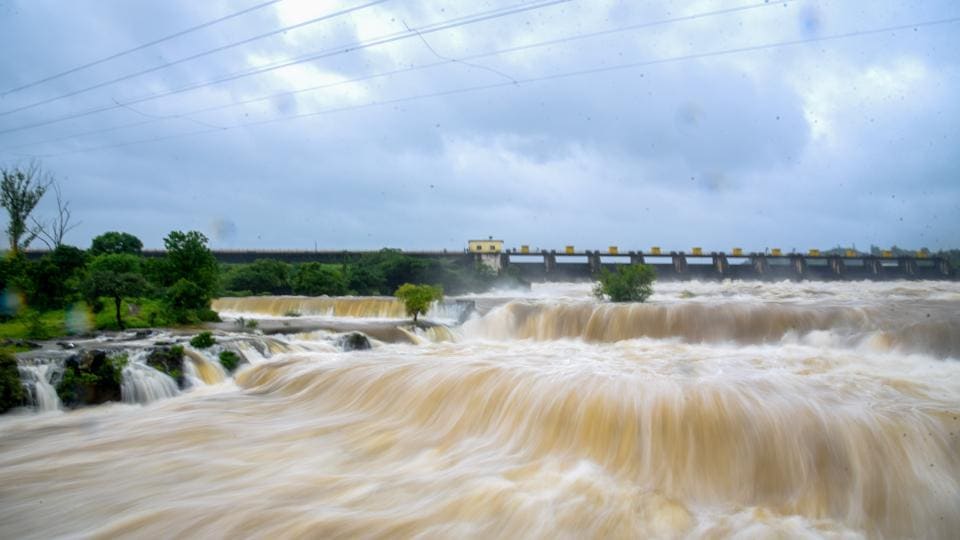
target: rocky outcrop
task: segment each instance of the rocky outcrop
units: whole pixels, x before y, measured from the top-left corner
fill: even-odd
[[[176,345],[172,346],[155,347],[149,354],[146,361],[147,365],[169,376],[175,380],[179,388],[183,389],[185,385],[185,380],[183,370],[184,350],[182,346]]]
[[[126,354],[110,356],[104,350],[86,350],[68,358],[65,362],[63,374],[56,387],[58,396],[65,407],[73,407],[100,404],[112,401],[122,401],[121,391],[122,371],[127,362]]]
[[[23,403],[25,396],[25,392],[21,380],[15,357],[7,352],[0,352],[0,414]]]

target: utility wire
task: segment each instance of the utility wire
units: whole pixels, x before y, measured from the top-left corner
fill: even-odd
[[[439,55],[424,39],[424,44],[443,61],[396,69],[339,81],[281,92],[234,102],[206,107],[189,111],[172,117],[184,117],[236,107],[283,97],[296,95],[353,83],[457,63],[490,71],[486,66],[470,63],[474,60],[588,39],[596,37],[656,26],[705,18],[788,3],[789,1],[778,4],[771,4],[767,2],[670,18],[644,22],[586,33],[578,34],[456,58],[450,58]],[[139,121],[131,123],[77,133],[72,135],[9,147],[8,150],[13,150],[114,131],[132,127],[138,127],[154,122],[148,121]],[[495,70],[492,71],[515,83],[515,78]]]
[[[0,94],[1,97],[57,79],[65,76],[150,47],[220,23],[283,1],[284,0],[270,0],[207,22],[177,32],[117,53],[108,56],[46,77],[8,90]]]
[[[479,13],[472,16],[462,17],[425,26],[410,32],[406,31],[382,36],[361,42],[354,42],[324,50],[312,55],[285,62],[234,74],[214,80],[185,86],[169,91],[124,101],[125,105],[133,105],[217,84],[264,73],[290,66],[317,60],[415,37],[524,12],[569,2],[573,0],[542,0],[536,2],[514,6],[506,10],[500,9]],[[0,130],[0,134],[5,134],[30,129],[120,108],[120,105],[112,104],[52,119]]]
[[[523,79],[516,79],[516,83],[508,81],[441,91],[355,105],[321,110],[311,112],[244,123],[219,129],[208,129],[137,140],[116,144],[89,147],[58,153],[33,156],[40,158],[51,158],[65,155],[117,148],[222,131],[226,129],[234,129],[259,126],[285,121],[397,104],[425,99],[463,94],[530,83],[557,80],[561,79],[684,61],[717,57],[748,52],[774,49],[816,42],[823,42],[885,33],[960,22],[960,16],[924,21],[907,24],[800,39],[676,56],[658,59],[610,65]]]
[[[389,0],[374,0],[363,4],[343,9],[293,25],[277,29],[236,42],[221,46],[149,68],[135,72],[56,96],[4,111],[0,113],[0,117],[30,109],[111,85],[147,74],[165,69],[173,66],[256,41],[292,30],[300,28],[367,8]]]

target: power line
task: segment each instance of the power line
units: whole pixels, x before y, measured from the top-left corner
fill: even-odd
[[[177,32],[108,56],[46,77],[8,90],[0,94],[1,97],[57,79],[62,77],[112,60],[185,35],[243,15],[283,1],[284,0],[270,0],[207,22]]]
[[[573,0],[540,0],[530,3],[516,5],[506,9],[502,8],[474,14],[470,16],[460,17],[425,26],[410,32],[406,31],[380,36],[364,42],[354,42],[324,50],[309,56],[229,75],[222,78],[181,87],[173,90],[124,101],[125,105],[133,105],[217,84],[264,73],[291,66],[398,41],[420,35],[428,34],[524,12],[569,2]],[[52,119],[0,130],[0,135],[48,125],[120,108],[120,105],[112,104]]]
[[[205,51],[139,71],[131,73],[63,94],[26,105],[0,112],[0,117],[30,109],[111,85],[143,75],[165,69],[173,66],[256,41],[292,30],[300,28],[367,8],[389,0],[374,0],[363,4],[340,10],[293,25],[277,29],[236,42]]]
[[[33,156],[40,158],[49,158],[72,154],[117,148],[216,132],[225,130],[259,126],[279,122],[397,104],[425,99],[463,94],[499,88],[512,87],[522,84],[547,81],[684,61],[716,57],[747,52],[773,49],[817,42],[833,41],[837,40],[960,22],[960,16],[924,21],[907,24],[800,39],[676,56],[672,57],[604,66],[523,79],[517,79],[516,83],[508,81],[428,93],[317,111],[239,124],[222,128],[201,130],[131,141],[115,144],[84,148],[58,153]]]
[[[578,34],[456,58],[450,58],[439,55],[424,41],[433,54],[443,59],[443,61],[413,66],[367,75],[345,80],[275,93],[259,97],[196,109],[179,114],[156,119],[156,121],[172,118],[188,119],[189,116],[246,105],[253,103],[320,90],[347,84],[421,70],[453,63],[458,63],[489,71],[487,67],[469,63],[474,60],[549,46],[650,27],[705,18],[788,3],[795,0],[789,0],[780,4],[761,3],[645,22],[591,32]],[[68,136],[9,147],[7,151],[129,128],[152,123],[155,121],[141,121],[127,124],[83,132]],[[513,81],[507,74],[495,73]]]

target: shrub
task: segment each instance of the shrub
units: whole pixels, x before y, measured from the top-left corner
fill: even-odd
[[[619,267],[615,273],[602,268],[599,278],[599,282],[594,289],[594,295],[601,299],[608,297],[615,302],[643,302],[653,293],[652,284],[656,276],[651,265],[624,265]]]
[[[440,286],[422,285],[417,285],[406,283],[397,288],[394,295],[404,303],[407,314],[413,317],[415,323],[419,315],[428,312],[430,305],[435,301],[440,301],[443,297],[443,290]]]
[[[211,347],[215,344],[215,340],[212,335],[212,333],[208,331],[205,331],[198,334],[192,338],[189,342],[192,347],[199,349],[203,349]]]
[[[183,360],[184,350],[182,346],[178,345],[167,347],[160,347],[151,351],[146,360],[147,365],[169,376],[175,380],[181,388],[184,386],[183,365]]]
[[[123,370],[129,363],[128,355],[126,353],[122,353],[108,358],[107,363],[111,372],[111,376],[114,382],[119,385],[122,381],[122,376]]]
[[[11,408],[21,405],[24,401],[25,397],[25,392],[20,377],[15,356],[7,351],[0,351],[0,413],[5,412]]]
[[[219,360],[221,364],[227,371],[232,372],[234,371],[240,362],[240,358],[239,355],[232,351],[222,351],[219,355]]]

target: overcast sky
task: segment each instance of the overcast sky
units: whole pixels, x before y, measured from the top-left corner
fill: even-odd
[[[262,3],[258,0],[1,0],[0,113],[47,101],[40,105],[0,116],[0,164],[9,167],[35,156],[58,178],[80,224],[67,240],[85,248],[92,237],[109,229],[133,232],[154,248],[171,229],[204,231],[216,247],[461,249],[468,238],[496,236],[509,246],[644,249],[654,245],[680,250],[702,245],[706,250],[827,247],[843,244],[944,248],[960,246],[960,22],[921,24],[960,17],[957,1],[709,1],[644,2],[575,0],[496,17],[531,0],[455,1],[386,1],[114,83],[115,79],[373,1],[286,0],[76,72],[10,93],[15,88]],[[243,77],[235,75],[323,52],[327,57]],[[175,90],[228,77],[232,80],[171,94]],[[385,36],[397,37],[389,43],[356,48]],[[829,38],[892,27],[903,29]],[[39,212],[50,216],[49,200]]]

